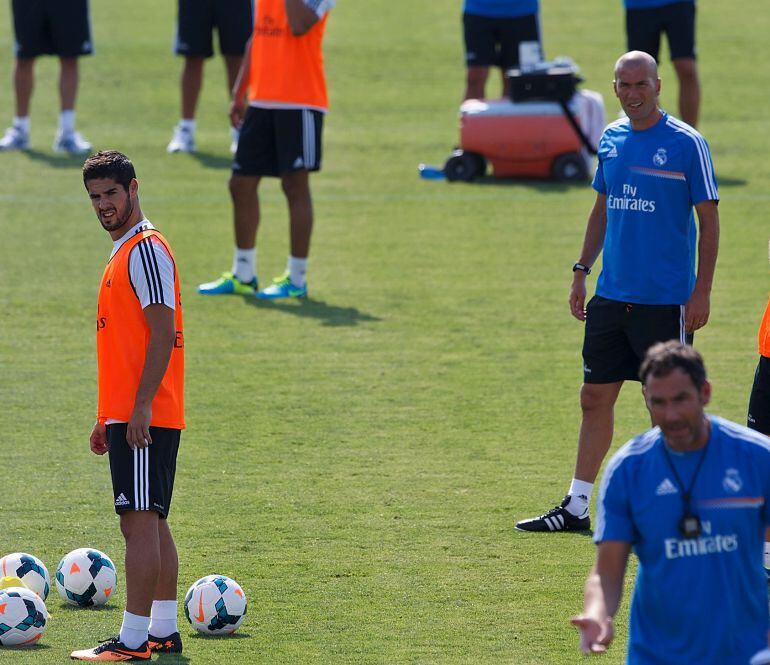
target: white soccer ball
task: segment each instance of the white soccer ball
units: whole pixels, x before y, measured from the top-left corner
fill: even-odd
[[[247,600],[242,588],[231,578],[221,575],[210,575],[196,581],[188,590],[184,600],[184,613],[191,625],[199,632],[210,635],[219,635],[231,633],[238,629],[243,622],[247,611]]]
[[[50,577],[47,569],[41,560],[27,553],[19,552],[3,556],[0,560],[0,577],[15,577],[20,579],[26,587],[30,589],[40,596],[43,601],[47,598],[50,588]]]
[[[104,553],[92,548],[80,548],[68,553],[59,563],[56,573],[56,581],[57,589],[62,599],[69,604],[82,607],[97,606],[106,604],[114,592],[117,584],[116,569],[111,559]]]
[[[33,644],[40,638],[46,627],[48,615],[45,604],[39,595],[26,587],[11,587],[0,590],[0,646],[13,646]]]

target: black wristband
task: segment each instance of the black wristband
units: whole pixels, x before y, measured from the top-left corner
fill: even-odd
[[[579,262],[577,262],[573,265],[572,269],[573,273],[576,271],[582,271],[586,273],[586,275],[591,274],[591,269],[585,265]]]

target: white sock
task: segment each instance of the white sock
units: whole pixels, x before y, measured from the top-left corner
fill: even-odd
[[[571,497],[571,501],[566,508],[567,511],[576,516],[581,516],[587,511],[591,496],[594,483],[590,483],[573,478],[568,493]]]
[[[15,115],[13,119],[12,125],[24,133],[29,134],[30,128],[30,117],[28,116],[20,117]]]
[[[188,131],[193,134],[196,128],[196,123],[195,119],[188,119],[182,118],[179,123],[179,127]]]
[[[177,616],[177,600],[154,600],[152,604],[151,615],[151,621],[149,627],[149,633],[158,638],[164,638],[178,631]]]
[[[764,546],[764,565],[766,569],[770,569],[770,542],[765,541]]]
[[[236,278],[244,283],[248,283],[252,281],[256,275],[256,247],[251,249],[240,249],[236,247],[234,251],[232,271]]]
[[[136,615],[125,611],[122,625],[120,631],[120,640],[124,645],[130,649],[136,649],[147,641],[148,634],[148,630],[150,623],[150,617]]]
[[[67,110],[65,111],[61,111],[59,118],[59,129],[62,134],[66,134],[74,132],[75,128],[75,110]]]
[[[289,256],[287,264],[287,269],[289,273],[290,280],[294,286],[304,287],[306,283],[306,275],[308,259],[306,258],[298,258],[293,256]]]

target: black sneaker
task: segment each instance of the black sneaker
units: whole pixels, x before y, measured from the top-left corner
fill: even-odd
[[[561,503],[539,517],[526,519],[516,523],[515,528],[522,531],[541,532],[566,531],[585,531],[590,529],[590,519],[587,508],[583,515],[578,517],[571,514],[566,508],[572,498],[568,494]]]
[[[183,649],[181,637],[179,632],[175,632],[170,635],[162,638],[151,635],[148,635],[148,644],[151,651],[157,653],[181,653]]]

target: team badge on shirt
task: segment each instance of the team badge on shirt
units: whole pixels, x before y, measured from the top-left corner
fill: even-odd
[[[740,491],[743,485],[738,469],[730,468],[727,469],[722,483],[725,490],[729,492],[736,493]]]
[[[667,160],[667,153],[665,148],[659,148],[653,156],[652,160],[655,165],[660,167],[666,164]]]

